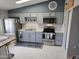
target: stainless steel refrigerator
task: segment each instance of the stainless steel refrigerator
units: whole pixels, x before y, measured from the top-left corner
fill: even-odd
[[[4,25],[5,31],[7,33],[15,33],[16,31],[16,25],[15,27],[16,22],[14,18],[6,18],[5,20],[4,18],[4,23],[5,27]]]

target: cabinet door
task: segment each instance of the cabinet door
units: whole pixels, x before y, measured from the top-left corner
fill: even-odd
[[[42,13],[38,13],[37,16],[37,21],[39,24],[43,24],[43,17]]]
[[[64,17],[64,13],[62,12],[56,12],[57,21],[57,25],[58,24],[62,25],[63,23]]]
[[[23,34],[23,41],[26,42],[30,42],[30,36],[29,31],[24,31]]]
[[[62,45],[63,38],[63,34],[61,33],[57,33],[56,35],[55,44],[58,45]]]
[[[21,16],[20,19],[20,23],[25,23],[25,18]]]
[[[30,17],[30,13],[25,13],[25,17]]]
[[[52,17],[56,16],[56,13],[55,12],[51,12],[50,11],[49,16]]]
[[[45,17],[49,17],[50,16],[49,13],[43,13],[42,16]]]
[[[72,0],[72,4],[73,2],[74,1],[74,6],[75,6],[79,5],[79,0],[73,0]],[[70,3],[71,3],[71,2],[70,1]]]
[[[43,39],[42,41],[42,32],[36,32],[36,43],[42,43]]]
[[[30,21],[37,21],[37,15],[38,17],[37,13],[31,13],[31,15],[30,19],[31,17]]]
[[[29,39],[30,37],[30,42],[35,42],[35,32],[29,32],[30,35]]]
[[[31,17],[37,17],[37,13],[31,13]]]

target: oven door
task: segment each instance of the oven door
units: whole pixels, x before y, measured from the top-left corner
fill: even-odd
[[[46,39],[55,39],[55,29],[53,28],[44,28],[43,34],[43,38]]]

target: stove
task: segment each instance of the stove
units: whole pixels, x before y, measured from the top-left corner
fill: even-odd
[[[50,39],[55,40],[55,29],[53,28],[44,28],[43,34],[43,38],[46,39]]]

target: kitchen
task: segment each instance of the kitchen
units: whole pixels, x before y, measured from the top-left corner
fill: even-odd
[[[4,31],[6,33],[8,33],[5,35],[12,35],[16,36],[16,41],[15,39],[16,43],[16,46],[20,45],[18,46],[32,47],[36,47],[37,49],[37,47],[41,48],[44,46],[42,45],[51,46],[55,46],[62,47],[63,43],[63,38],[64,28],[63,24],[64,18],[64,5],[65,1],[64,0],[60,0],[59,2],[59,0],[55,0],[55,3],[56,5],[54,10],[51,10],[49,6],[51,1],[46,1],[34,4],[27,6],[26,6],[19,8],[8,10],[8,19],[6,16],[5,19],[3,20],[3,24],[5,23],[3,32]],[[15,23],[14,25],[15,28],[14,31],[12,27],[12,29],[8,29],[10,24],[6,25],[6,24],[5,20],[10,21],[8,20],[12,20],[16,21],[13,23]],[[10,32],[10,30],[13,30],[13,31]],[[13,27],[13,25],[11,22],[12,26]],[[13,34],[7,34],[10,33],[11,33]]]
[[[22,25],[23,23],[22,28],[20,31],[22,30],[22,32],[24,28],[24,32],[26,28],[27,30],[30,29],[35,29],[33,30],[38,29],[37,31],[40,31],[42,33],[45,27],[51,27],[49,26],[53,25],[51,26],[56,28],[55,31],[56,33],[57,31],[57,36],[59,36],[61,38],[62,38],[62,39],[61,39],[56,38],[59,40],[56,40],[57,44],[58,45],[62,45],[62,43],[63,38],[63,34],[64,28],[63,30],[63,25],[64,11],[63,13],[64,9],[64,7],[63,5],[61,10],[59,7],[61,6],[58,6],[58,8],[52,12],[53,11],[49,10],[48,6],[49,2],[43,2],[45,3],[41,3],[34,5],[26,7],[18,8],[20,9],[10,10],[9,13],[9,17],[16,17],[14,18],[19,17],[20,18],[20,22]],[[47,21],[49,22],[45,22],[45,20],[43,19],[47,18],[48,20]],[[54,19],[52,18],[57,18],[53,21],[50,20],[52,19]],[[31,26],[33,25],[36,27]],[[35,20],[32,19],[35,18]],[[52,23],[53,24],[50,23],[51,21]],[[53,23],[57,22],[56,23],[56,24]],[[60,1],[63,2],[65,1]],[[60,4],[62,3],[57,3]],[[41,40],[42,42],[42,37]],[[58,0],[57,2],[59,2]],[[40,10],[37,10],[38,9]]]

